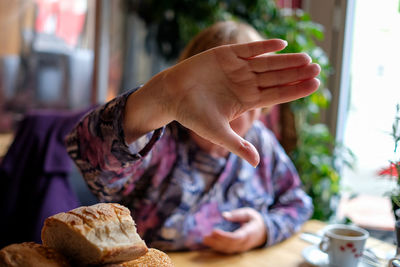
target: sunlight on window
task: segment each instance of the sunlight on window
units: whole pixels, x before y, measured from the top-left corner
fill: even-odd
[[[344,136],[344,142],[355,154],[357,158],[357,163],[354,170],[344,169],[343,188],[354,192],[381,195],[393,186],[394,182],[378,176],[377,171],[383,167],[387,166],[389,160],[394,160],[394,142],[389,134],[395,117],[396,104],[400,102],[400,17],[398,0],[382,0],[378,2],[371,0],[360,0],[356,2],[354,18],[353,43],[350,73],[351,81],[350,102]]]

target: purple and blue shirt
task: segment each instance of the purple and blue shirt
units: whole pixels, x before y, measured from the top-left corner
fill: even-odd
[[[150,247],[154,247],[164,250],[190,250],[203,248],[202,240],[216,227],[229,232],[237,229],[240,225],[226,220],[221,216],[222,212],[250,206],[262,215],[267,231],[267,247],[290,237],[311,216],[313,207],[310,197],[302,190],[300,179],[294,166],[272,133],[261,122],[256,121],[244,137],[256,147],[260,155],[260,163],[255,169],[249,163],[231,152],[226,158],[214,158],[201,149],[189,136],[187,130],[175,122],[147,134],[130,145],[126,144],[122,124],[126,101],[132,90],[99,107],[84,117],[66,139],[68,152],[80,169],[91,191],[103,202],[118,202],[129,208],[137,226],[138,232]]]

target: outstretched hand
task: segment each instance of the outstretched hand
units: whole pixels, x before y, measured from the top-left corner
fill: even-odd
[[[315,91],[319,85],[319,81],[315,77],[320,73],[320,67],[316,64],[312,64],[309,56],[305,54],[266,54],[284,49],[287,44],[284,40],[275,39],[249,43],[222,46],[206,51],[184,61],[165,71],[164,76],[164,98],[167,102],[168,108],[173,114],[173,118],[202,137],[225,148],[243,158],[255,167],[259,161],[259,156],[254,146],[245,140],[231,129],[229,122],[248,110],[260,107],[266,107],[304,97]]]
[[[301,53],[295,54],[271,54],[271,52],[279,51],[285,48],[287,43],[283,40],[275,39],[248,43],[220,46],[196,55],[156,75],[141,88],[132,94],[128,99],[124,115],[124,129],[126,142],[131,143],[144,134],[165,125],[174,120],[180,123],[201,137],[234,153],[246,160],[255,167],[259,161],[259,155],[253,145],[244,139],[231,128],[230,122],[245,112],[256,108],[265,107],[294,100],[309,95],[319,87],[319,82],[315,77],[320,73],[320,67],[316,64],[312,64],[309,56]]]

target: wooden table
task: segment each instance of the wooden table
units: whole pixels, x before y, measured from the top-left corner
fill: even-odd
[[[259,249],[236,255],[225,255],[210,251],[180,252],[176,252],[168,253],[176,267],[198,266],[211,267],[222,267],[227,266],[232,267],[267,266],[276,267],[274,266],[297,267],[309,267],[309,266],[302,257],[302,250],[311,245],[308,243],[300,239],[299,236],[302,231],[313,232],[315,233],[322,229],[326,224],[322,222],[314,220],[309,220],[303,227],[301,232],[283,242],[268,248]],[[367,247],[371,247],[386,252],[394,252],[395,246],[373,238],[370,238],[367,242]]]

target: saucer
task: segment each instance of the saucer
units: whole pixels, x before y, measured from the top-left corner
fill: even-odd
[[[310,246],[305,248],[302,252],[302,254],[305,260],[309,265],[317,267],[329,267],[328,260],[328,255],[320,250],[318,247],[314,246]],[[371,265],[365,263],[361,261],[360,260],[357,267],[370,267]]]

